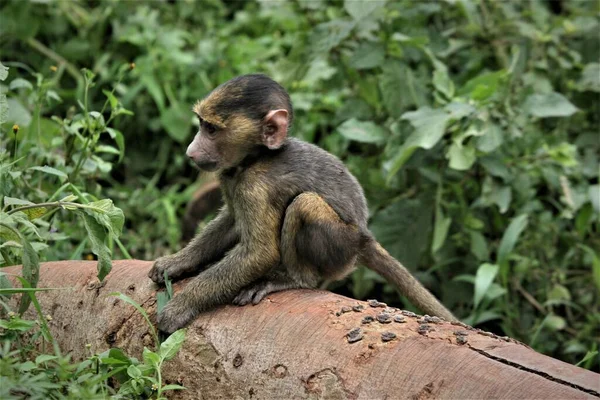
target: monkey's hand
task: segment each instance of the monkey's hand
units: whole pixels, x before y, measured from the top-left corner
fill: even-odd
[[[198,313],[193,307],[186,303],[184,296],[178,295],[168,302],[161,312],[157,315],[157,323],[160,331],[170,334],[181,328],[185,327],[194,320]]]
[[[173,256],[167,256],[156,259],[151,269],[148,274],[148,277],[157,284],[164,285],[164,272],[166,271],[168,276],[171,278],[174,278],[176,274],[174,273],[177,268],[178,263]]]

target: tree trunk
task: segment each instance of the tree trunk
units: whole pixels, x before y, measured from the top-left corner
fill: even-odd
[[[393,309],[373,307],[366,303],[323,291],[293,290],[270,295],[258,305],[241,307],[225,306],[203,314],[189,327],[184,345],[176,357],[165,365],[164,374],[168,382],[183,384],[187,389],[169,395],[179,399],[366,399],[479,399],[506,398],[575,399],[600,397],[600,375],[545,356],[514,340],[497,336],[468,327],[416,316]],[[115,291],[127,294],[144,307],[154,320],[156,288],[146,276],[152,262],[126,260],[114,262],[112,271],[102,284],[96,280],[96,262],[74,261],[44,263],[41,268],[39,287],[67,287],[71,289],[37,293],[44,312],[52,316],[50,327],[61,348],[80,360],[91,351],[84,346],[89,343],[93,352],[101,352],[111,347],[123,348],[128,354],[141,358],[143,346],[153,347],[153,342],[142,316],[129,305],[107,294]],[[372,323],[361,323],[367,315],[376,318]],[[19,267],[9,267],[3,271],[19,273]],[[346,336],[354,328],[360,328],[360,334]]]

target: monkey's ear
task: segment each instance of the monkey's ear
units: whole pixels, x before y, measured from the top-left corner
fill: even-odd
[[[270,149],[278,149],[283,143],[287,135],[288,125],[288,111],[284,109],[270,110],[264,120],[262,139],[263,143]]]

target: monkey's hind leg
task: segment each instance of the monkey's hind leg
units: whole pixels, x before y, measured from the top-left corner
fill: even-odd
[[[278,291],[296,288],[315,288],[322,279],[340,279],[350,272],[356,261],[359,248],[360,236],[357,227],[343,222],[338,215],[325,200],[315,193],[306,192],[297,196],[286,210],[280,241],[281,263],[263,279],[243,289],[234,300],[234,304],[245,305],[250,303],[257,304],[268,294]]]

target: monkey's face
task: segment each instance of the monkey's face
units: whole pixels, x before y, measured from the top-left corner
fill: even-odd
[[[260,144],[260,121],[255,121],[240,114],[235,114],[226,119],[212,117],[210,122],[200,116],[200,129],[187,149],[186,154],[200,169],[207,171],[223,170],[238,165],[251,150]]]
[[[290,118],[291,108],[287,94],[276,82],[263,75],[245,75],[231,80],[218,87],[193,107],[193,111],[198,115],[201,128],[189,146],[186,153],[200,169],[211,171],[227,169],[239,165],[245,157],[260,147],[266,147],[270,149],[278,149],[284,143]]]

